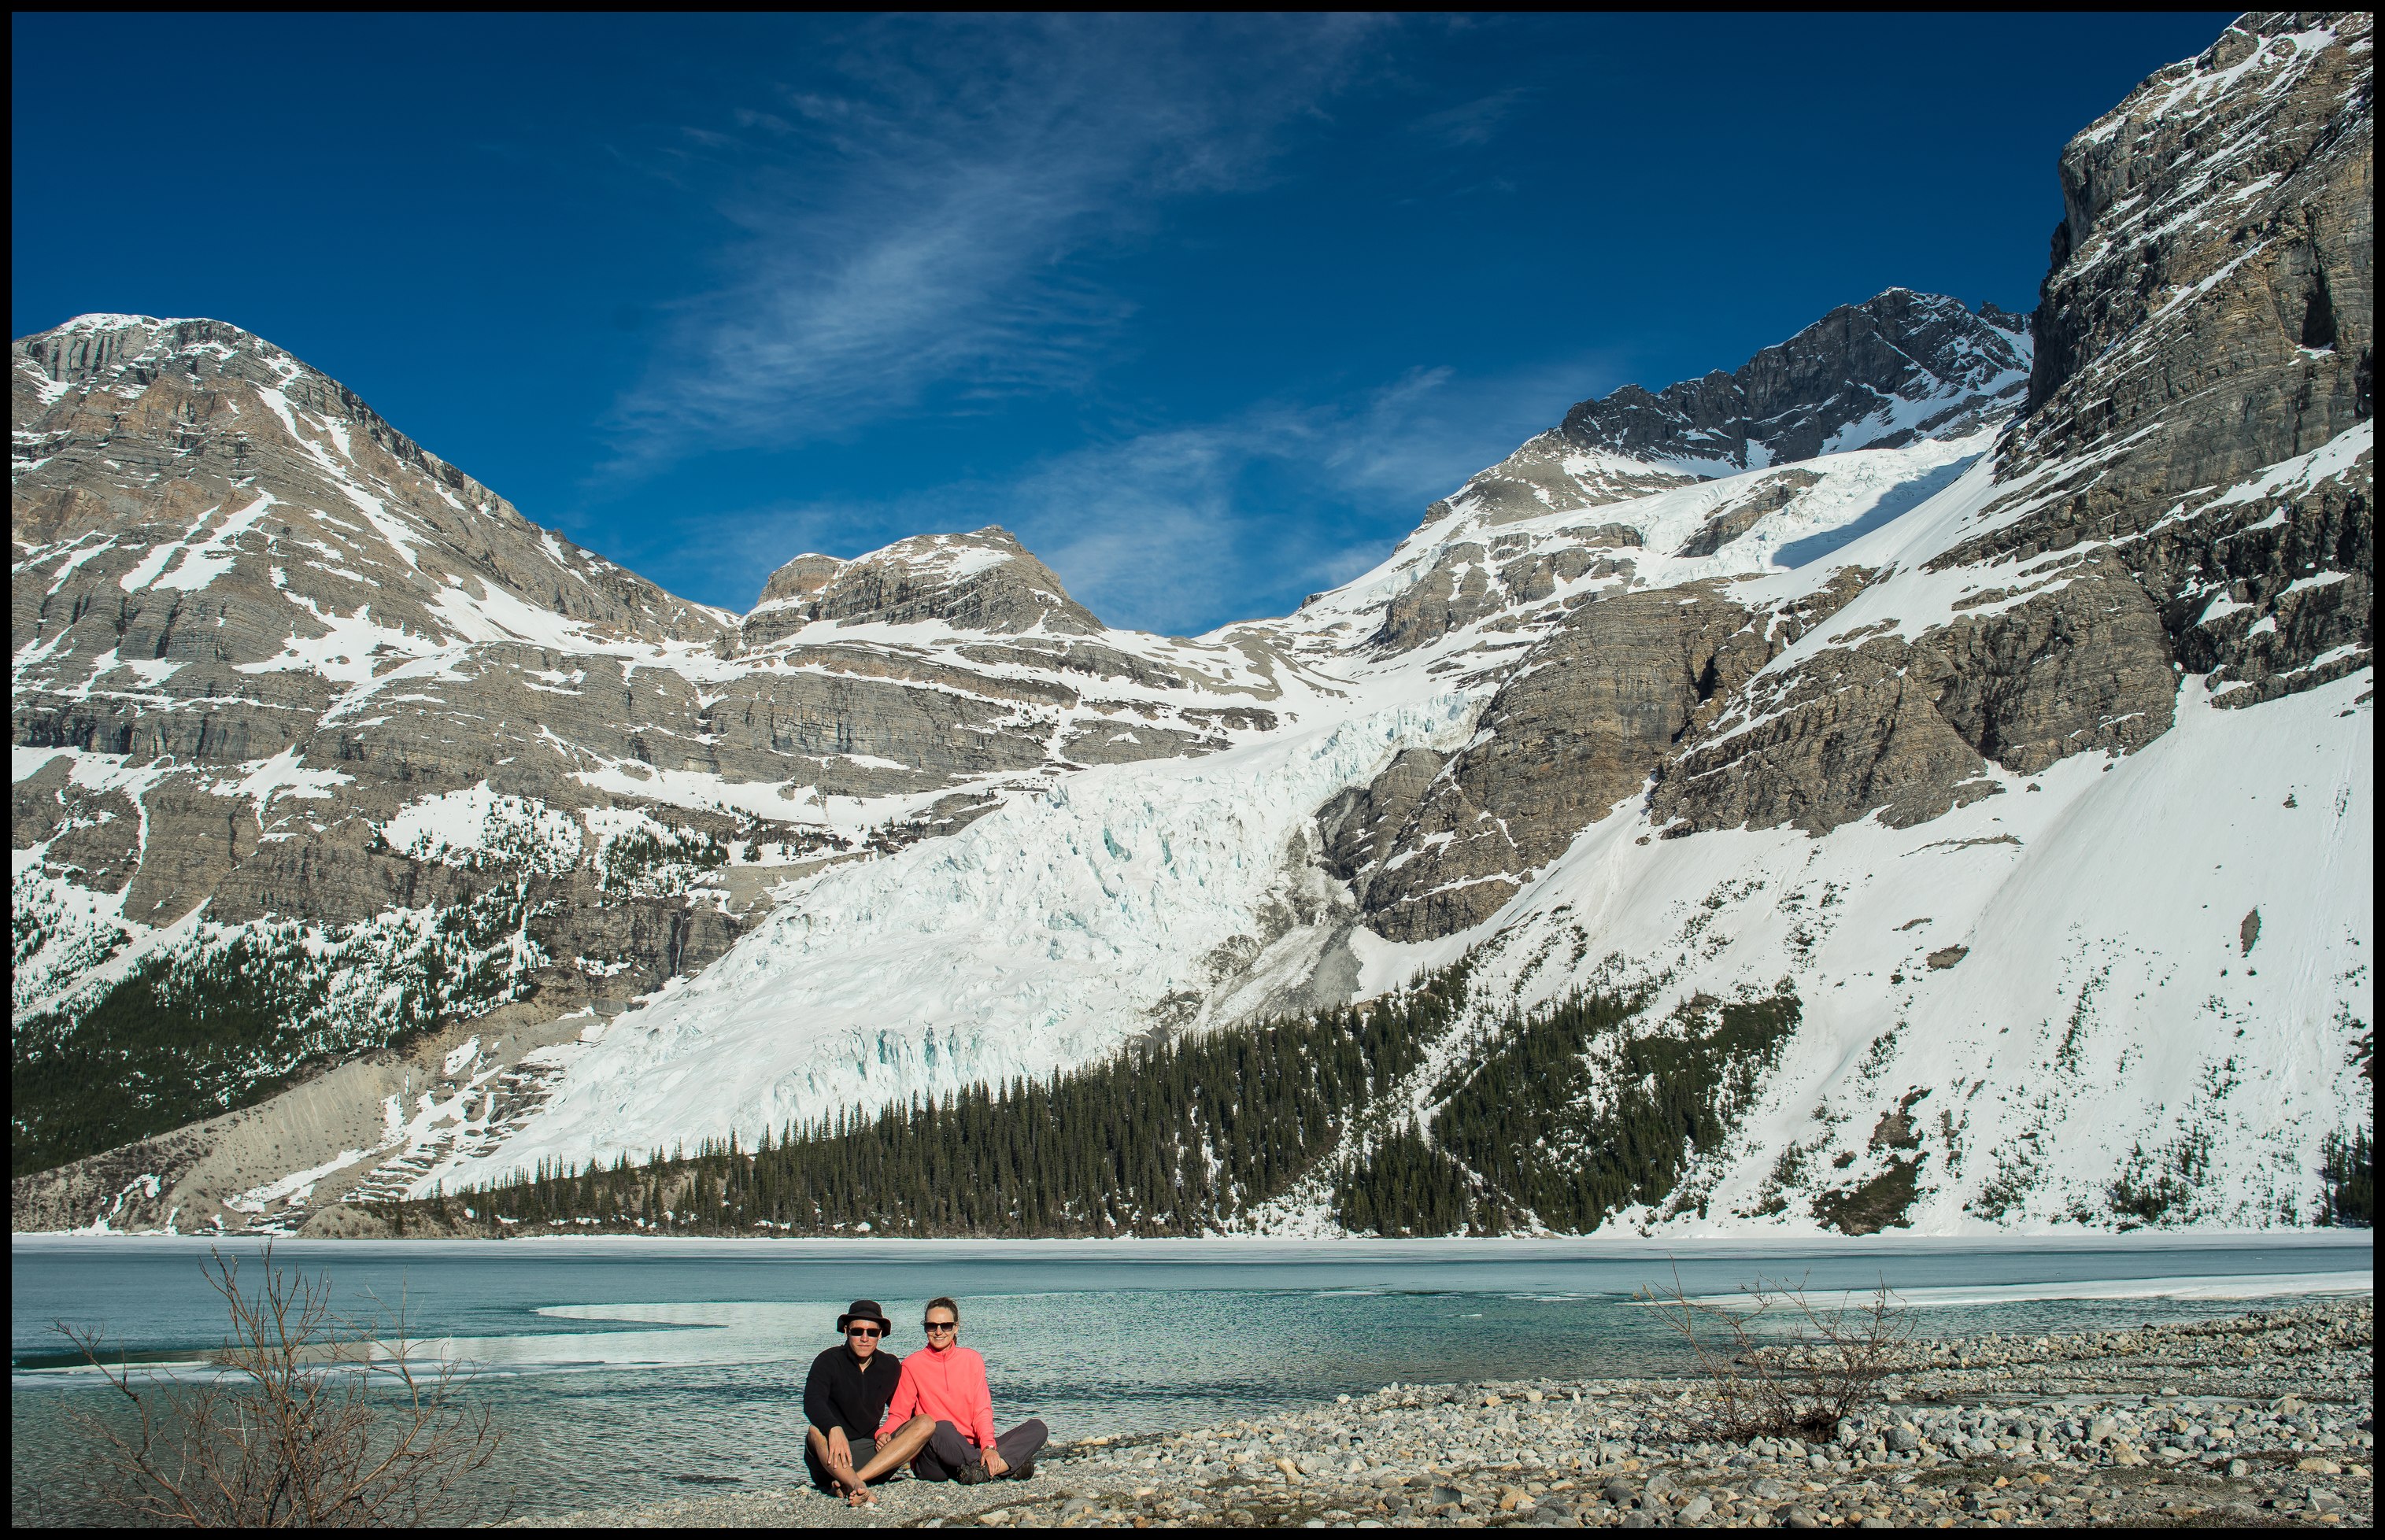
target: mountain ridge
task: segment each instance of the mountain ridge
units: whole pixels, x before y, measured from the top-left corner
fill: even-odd
[[[2130,310],[2141,261],[2090,195],[2035,319],[2072,360],[2021,418],[2038,357],[1995,316],[1900,290],[1839,311],[1731,375],[1592,403],[1435,505],[1384,565],[1300,609],[1189,642],[1104,629],[1006,533],[917,537],[853,562],[797,557],[742,622],[635,668],[698,679],[688,724],[541,783],[455,770],[363,819],[422,869],[480,872],[474,896],[566,881],[601,888],[611,820],[697,828],[661,790],[808,788],[780,820],[706,825],[732,852],[652,900],[655,913],[713,914],[710,947],[575,996],[560,988],[444,1017],[431,1056],[361,1057],[174,1152],[130,1148],[16,1187],[19,1221],[155,1224],[184,1202],[238,1227],[335,1223],[314,1188],[370,1198],[490,1181],[542,1161],[581,1163],[1092,1062],[1135,1043],[1371,997],[1466,958],[1477,984],[1467,1031],[1599,983],[1647,1000],[1631,1042],[1690,1031],[1697,1000],[1802,1001],[1779,1056],[1676,1185],[1617,1220],[1637,1225],[1831,1227],[1858,1211],[1932,1229],[2113,1224],[2157,1187],[2166,1223],[2285,1223],[2310,1212],[2319,1142],[2355,1122],[2366,1093],[2373,530],[2366,375],[2366,21],[2250,17],[2204,56],[2164,70],[2065,150],[2065,186],[2114,173],[2165,212],[2156,273],[2176,303]],[[127,772],[75,753],[19,776],[19,879],[88,892],[45,868],[124,816],[76,824],[73,788]],[[893,688],[810,738],[771,727],[728,776],[735,723],[760,724],[793,680],[809,691]],[[2222,422],[2191,393],[2115,417],[2151,359],[2231,381],[2253,417]],[[1860,354],[1898,326],[1939,338],[1934,365],[1879,357],[1779,410],[1800,368]],[[1315,1172],[1244,1210],[1278,1229],[1331,1231],[1333,1201]],[[311,1093],[326,1128],[302,1161],[245,1148]],[[769,908],[690,897],[742,869],[770,872]],[[19,669],[20,702],[100,683],[89,649],[72,677]],[[1930,1114],[1906,1143],[1861,1136],[1898,1105]],[[75,547],[19,558],[58,594]],[[1570,1096],[1605,1096],[1603,1047]],[[2329,332],[2313,347],[2308,294],[2324,290]],[[550,645],[539,679],[586,665]],[[97,583],[134,568],[92,549]],[[1777,451],[1862,440],[1786,464]]]

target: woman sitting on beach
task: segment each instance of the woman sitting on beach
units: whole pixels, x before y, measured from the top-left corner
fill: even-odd
[[[1025,1480],[1033,1474],[1033,1458],[1048,1439],[1044,1422],[1032,1418],[996,1436],[984,1360],[975,1350],[957,1345],[958,1311],[955,1300],[941,1296],[930,1301],[922,1315],[929,1345],[904,1359],[900,1379],[878,1435],[881,1443],[916,1416],[933,1420],[933,1430],[911,1461],[912,1472],[922,1480],[971,1484],[1005,1477]]]

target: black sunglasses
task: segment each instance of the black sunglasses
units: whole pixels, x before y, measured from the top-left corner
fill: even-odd
[[[923,1328],[929,1332],[957,1332],[957,1322],[923,1322]]]
[[[878,1327],[854,1325],[847,1328],[848,1335],[876,1338],[884,1335]]]

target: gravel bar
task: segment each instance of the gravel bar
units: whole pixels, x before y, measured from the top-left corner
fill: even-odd
[[[810,1490],[755,1490],[513,1521],[537,1527],[870,1524],[929,1527],[1656,1527],[2298,1525],[2366,1530],[2372,1521],[2373,1299],[2364,1298],[2146,1329],[1921,1342],[1879,1404],[1843,1423],[1831,1443],[1718,1441],[1703,1429],[1704,1392],[1684,1380],[1539,1381],[1442,1386],[1403,1385],[1277,1416],[1047,1450],[1032,1480],[968,1487],[898,1479],[863,1511]]]

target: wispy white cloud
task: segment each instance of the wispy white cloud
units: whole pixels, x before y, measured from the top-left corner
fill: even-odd
[[[1467,379],[1445,368],[1421,369],[1325,404],[1259,404],[1216,421],[1161,428],[1044,457],[1000,481],[956,483],[868,503],[809,503],[755,512],[720,524],[706,565],[750,575],[746,602],[767,571],[805,549],[849,556],[909,534],[1005,526],[1052,566],[1076,597],[1111,624],[1182,635],[1291,609],[1307,592],[1338,585],[1374,565],[1418,520],[1426,504],[1560,418],[1566,408],[1610,372],[1598,359],[1578,358],[1491,379]]]
[[[1490,143],[1515,114],[1537,93],[1534,87],[1515,86],[1427,114],[1409,125],[1411,132],[1453,147]]]
[[[934,398],[942,406],[1078,381],[1093,367],[1130,307],[1086,279],[1081,259],[1137,236],[1168,197],[1243,188],[1265,177],[1283,138],[1335,93],[1362,55],[1375,23],[1354,18],[893,18],[856,26],[812,73],[836,89],[790,90],[686,131],[670,175],[721,187],[718,205],[736,231],[716,289],[676,307],[648,374],[615,411],[616,468],[649,468],[703,449],[757,445],[780,448],[845,434]]]

